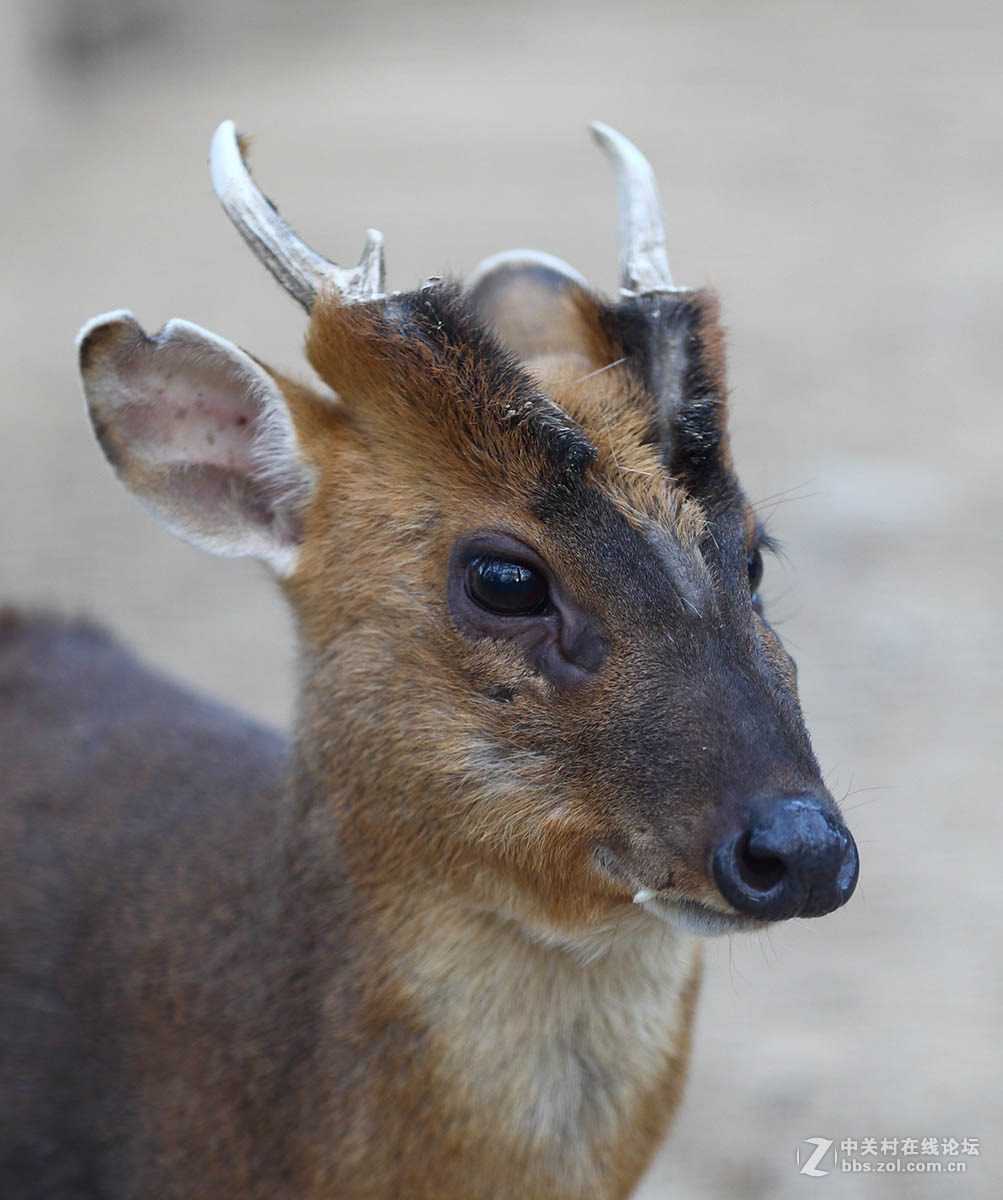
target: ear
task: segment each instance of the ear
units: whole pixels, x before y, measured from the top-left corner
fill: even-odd
[[[586,280],[566,262],[542,252],[518,250],[497,254],[481,263],[468,283],[468,297],[479,316],[491,326],[505,344],[523,361],[558,354],[577,354],[591,363],[603,354],[596,344],[598,302],[592,297]]]
[[[98,441],[119,479],[166,527],[188,542],[222,556],[258,556],[284,577],[294,570],[301,534],[301,514],[314,486],[313,471],[301,456],[286,401],[273,376],[235,345],[183,320],[172,320],[157,334],[149,338],[129,312],[115,312],[91,320],[78,335],[79,361],[89,415]]]

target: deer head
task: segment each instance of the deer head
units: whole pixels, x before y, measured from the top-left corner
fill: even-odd
[[[547,255],[516,251],[487,260],[468,284],[434,282],[411,292],[385,293],[381,238],[371,231],[359,267],[344,270],[304,246],[253,184],[231,122],[212,141],[212,179],[225,209],[259,258],[309,314],[305,355],[334,396],[280,376],[232,344],[187,322],[173,321],[150,338],[127,312],[96,318],[80,334],[80,360],[89,411],[100,444],[119,478],[170,530],[217,554],[259,556],[276,572],[297,616],[303,654],[295,794],[336,814],[342,862],[360,879],[443,889],[551,937],[571,937],[614,918],[650,922],[653,915],[707,934],[753,927],[761,922],[827,913],[847,901],[857,881],[857,849],[820,777],[798,703],[795,668],[764,615],[759,590],[767,539],[735,476],[728,447],[723,340],[714,296],[672,282],[652,169],[627,139],[603,125],[592,127],[615,170],[619,190],[621,296],[597,296],[574,269]]]

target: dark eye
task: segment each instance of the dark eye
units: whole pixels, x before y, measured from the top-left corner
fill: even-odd
[[[471,560],[466,569],[466,590],[474,601],[487,610],[501,615],[514,616],[534,615],[543,611],[549,602],[549,592],[546,580],[541,573],[522,564],[488,556],[478,556]]]
[[[758,598],[757,594],[761,584],[763,573],[763,560],[760,548],[756,547],[750,553],[747,560],[748,577],[750,594],[755,602]]]

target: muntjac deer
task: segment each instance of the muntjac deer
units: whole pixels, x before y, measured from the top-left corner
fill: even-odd
[[[766,538],[734,475],[726,435],[723,343],[713,296],[672,283],[651,167],[621,134],[594,126],[619,183],[621,296],[609,301],[560,260],[524,251],[490,258],[466,285],[433,281],[413,292],[385,292],[381,237],[370,231],[360,266],[343,270],[302,244],[252,182],[232,122],[214,137],[210,170],[222,204],[253,251],[309,314],[305,355],[330,392],[287,380],[223,338],[176,319],[149,337],[126,311],[93,319],[79,336],[80,363],[93,431],[118,478],[170,530],[215,554],[258,556],[275,572],[295,614],[300,647],[300,695],[291,742],[146,671],[97,629],[9,611],[0,622],[2,981],[0,987],[0,1196],[14,1198],[421,1198],[481,1200],[627,1197],[679,1104],[700,970],[700,937],[831,912],[850,897],[857,877],[857,849],[820,777],[800,712],[793,664],[764,617],[759,591]]]

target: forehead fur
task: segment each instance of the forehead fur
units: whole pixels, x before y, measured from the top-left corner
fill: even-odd
[[[494,474],[527,469],[554,477],[579,476],[598,452],[583,430],[541,388],[539,383],[503,348],[469,308],[457,286],[441,285],[394,296],[379,304],[343,306],[331,295],[322,296],[314,309],[307,337],[307,355],[315,370],[344,400],[363,423],[399,441],[417,442],[434,462],[444,450],[473,467]]]
[[[655,366],[637,340],[644,325],[637,313],[578,289],[564,301],[581,334],[578,350],[521,362],[501,345],[456,286],[447,284],[400,294],[378,304],[343,306],[332,296],[322,296],[315,307],[307,337],[307,355],[312,365],[362,423],[397,443],[406,443],[421,460],[486,476],[526,495],[589,483],[598,488],[636,529],[656,522],[686,544],[696,545],[706,526],[693,471],[705,475],[708,464],[719,462],[724,439],[723,355],[715,299],[701,292],[658,298],[665,311],[657,314],[668,342],[672,380],[659,380]],[[670,402],[678,418],[672,431],[665,407]]]
[[[609,365],[582,374],[580,363],[552,356],[529,365],[553,399],[587,432],[598,450],[587,476],[636,530],[644,530],[653,525],[669,530],[686,546],[697,546],[706,527],[703,509],[682,484],[667,474],[659,445],[650,441],[650,396],[625,359],[611,359]]]

